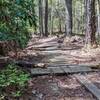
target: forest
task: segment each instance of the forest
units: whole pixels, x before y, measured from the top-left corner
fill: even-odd
[[[100,100],[100,0],[0,0],[0,100]]]

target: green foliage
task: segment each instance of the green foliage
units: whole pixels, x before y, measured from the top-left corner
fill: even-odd
[[[15,97],[20,97],[21,95],[21,91],[15,91],[17,92],[13,92],[12,95]]]
[[[0,94],[4,94],[3,91],[4,90],[8,89],[6,88],[8,87],[12,88],[10,87],[14,87],[18,88],[15,90],[11,89],[14,91],[9,91],[11,92],[7,94],[17,97],[15,96],[21,96],[22,91],[24,90],[25,86],[27,86],[27,82],[29,79],[29,74],[28,74],[20,69],[19,68],[19,67],[13,64],[9,64],[6,68],[0,71],[0,86],[1,92],[0,90],[1,93]]]
[[[34,0],[12,0],[14,1],[8,0],[0,0],[0,33],[2,33],[2,35],[0,35],[0,40],[12,39],[14,38],[15,39],[19,41],[17,42],[21,42],[20,43],[23,48],[22,44],[23,46],[23,42],[27,43],[27,39],[29,39],[30,35],[28,31],[29,26],[30,27],[34,27],[35,29],[36,25],[36,21],[35,8]]]

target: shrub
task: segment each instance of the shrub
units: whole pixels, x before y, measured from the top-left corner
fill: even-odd
[[[30,36],[29,31],[28,33],[28,28],[30,27],[34,28],[33,27],[35,28],[36,26],[36,22],[35,7],[34,0],[12,0],[14,1],[8,0],[0,0],[0,40],[9,40],[13,39],[19,42],[19,43],[21,47],[25,47],[26,44]]]
[[[9,64],[6,68],[0,71],[0,91],[1,93],[0,94],[3,96],[16,96],[14,97],[18,96],[22,96],[20,95],[24,92],[23,91],[27,85],[29,78],[29,74],[22,70],[17,66],[13,64]]]

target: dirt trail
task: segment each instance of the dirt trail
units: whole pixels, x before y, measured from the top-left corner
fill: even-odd
[[[64,43],[60,44],[56,41],[58,41],[57,38],[58,37],[50,37],[48,38],[40,39],[35,43],[37,44],[27,47],[29,48],[33,48],[33,50],[36,49],[36,52],[40,52],[40,54],[44,55],[44,58],[40,61],[47,64],[50,66],[54,65],[52,66],[67,65],[91,65],[100,64],[100,49],[96,49],[99,50],[96,52],[98,52],[95,56],[95,52],[94,55],[90,55],[94,53],[92,51],[91,54],[87,53],[82,50],[83,44],[77,42],[71,43],[69,44],[71,45],[66,45],[65,47]],[[59,46],[59,45],[61,45],[60,49]]]
[[[85,87],[80,84],[73,75],[58,76],[52,75],[54,76],[50,76],[46,75],[48,76],[41,76],[33,77],[29,82],[29,88],[26,92],[26,93],[22,98],[22,100],[58,100],[96,100],[96,99],[90,92],[85,89]],[[41,63],[39,62],[48,64],[48,68],[50,66],[54,67],[68,65],[83,65],[95,64],[97,61],[99,64],[100,60],[100,57],[93,57],[86,55],[88,56],[82,56],[82,54],[80,54],[81,50],[83,46],[82,44],[78,45],[78,43],[71,43],[70,45],[66,46],[63,44],[61,44],[61,48],[59,48],[59,43],[58,45],[57,38],[55,37],[49,37],[51,38],[40,39],[36,41],[37,42],[33,44],[28,47],[27,54],[28,52],[31,56],[29,60],[31,62],[35,61],[36,62]],[[35,55],[36,53],[41,55],[37,56],[36,55],[36,60],[34,57],[34,53]],[[91,73],[93,77],[95,75]],[[96,80],[93,80],[93,84],[95,81]],[[100,76],[100,74],[96,74],[99,76]],[[92,80],[92,79],[90,76],[89,78]],[[88,75],[90,74],[86,74]],[[87,77],[89,76],[85,76]]]

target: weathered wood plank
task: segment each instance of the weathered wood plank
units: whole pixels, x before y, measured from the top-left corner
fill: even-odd
[[[31,69],[32,76],[33,75],[44,75],[52,73],[50,69],[37,68],[35,68]]]
[[[68,67],[62,67],[62,68],[65,72],[66,73],[68,74],[69,72],[71,74],[76,73],[89,72],[94,71],[92,69],[88,67],[84,67],[74,66],[68,66],[70,67],[66,66]]]
[[[90,68],[86,67],[82,68],[78,67],[71,67],[71,68],[67,66],[58,66],[60,67],[55,67],[41,68],[32,68],[31,70],[31,74],[34,75],[39,75],[43,74],[41,75],[48,74],[65,74],[65,73],[69,74],[70,73],[71,74],[83,72],[90,72],[93,70]]]
[[[79,82],[85,86],[97,99],[98,100],[100,100],[100,89],[96,88],[98,87],[96,86],[89,80],[84,76],[82,75],[75,75],[75,76]]]
[[[100,64],[95,64],[97,63],[92,64],[88,64],[80,65],[82,64],[78,65],[72,64],[68,64],[65,62],[66,63],[59,62],[61,63],[57,62],[55,63],[51,63],[50,66],[59,67],[57,66],[62,66],[75,67],[88,67],[92,69],[92,68],[95,69],[96,67],[100,66]],[[99,67],[99,68],[100,68],[100,67]]]
[[[69,67],[61,67],[64,72],[67,73],[67,74],[72,72]]]
[[[40,75],[53,74],[64,74],[65,72],[59,67],[47,67],[49,68],[44,69],[46,68],[35,68],[31,69],[31,74],[34,75]]]
[[[84,72],[88,72],[93,71],[91,68],[83,66],[84,67],[78,66],[69,66],[71,73],[73,73]]]
[[[65,73],[62,69],[61,67],[51,67],[48,69],[51,69],[53,74],[61,74]]]

